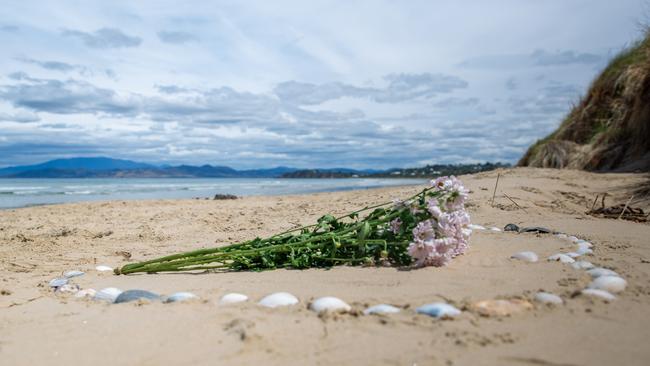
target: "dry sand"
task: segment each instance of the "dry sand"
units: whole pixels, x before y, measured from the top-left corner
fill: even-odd
[[[338,213],[414,193],[422,187],[407,187],[283,197],[250,197],[234,201],[176,200],[82,203],[0,211],[0,365],[162,365],[246,364],[301,365],[310,364],[471,365],[650,365],[650,225],[596,218],[583,214],[597,193],[611,192],[610,204],[624,202],[626,193],[618,187],[640,183],[641,176],[620,174],[598,175],[575,171],[520,169],[502,171],[495,208],[489,204],[497,171],[461,177],[472,192],[469,208],[474,223],[501,227],[509,223],[544,226],[592,241],[596,253],[585,260],[614,269],[628,280],[628,289],[611,303],[574,294],[590,282],[589,275],[564,264],[544,260],[550,254],[573,251],[576,246],[550,235],[474,231],[469,252],[446,267],[402,271],[392,268],[362,268],[340,267],[329,270],[280,270],[257,273],[167,274],[119,276],[94,271],[96,263],[116,266],[128,263],[121,252],[131,253],[131,261],[267,235],[312,222],[326,212]],[[88,272],[72,281],[84,288],[144,289],[164,294],[189,290],[200,296],[201,301],[173,304],[129,304],[111,305],[54,294],[47,286],[49,280],[72,268]],[[467,306],[477,301],[498,298],[531,298],[539,290],[556,293],[565,299],[564,306],[535,305],[534,309],[503,318],[479,316]],[[305,306],[313,298],[327,295],[340,297],[358,310],[377,303],[389,303],[406,309],[391,316],[328,315],[319,317]],[[447,301],[466,310],[455,320],[439,320],[413,313],[416,306],[435,301]],[[289,290],[301,299],[300,306],[268,310],[253,303],[267,293]],[[225,307],[217,304],[221,295],[233,291],[248,294],[253,302]],[[529,249],[540,254],[540,263],[523,263],[509,259],[511,253]],[[517,208],[501,194],[506,193],[523,208]]]

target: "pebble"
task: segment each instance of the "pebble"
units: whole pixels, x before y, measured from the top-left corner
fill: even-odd
[[[181,302],[196,299],[199,297],[192,293],[188,292],[177,292],[165,298],[164,302],[167,303],[177,302]]]
[[[551,230],[547,228],[541,227],[524,227],[519,230],[519,232],[524,233],[533,233],[546,234],[550,234],[551,232]]]
[[[496,227],[490,227],[489,230],[497,232],[501,232],[502,230],[500,228]]]
[[[608,276],[601,276],[596,278],[589,284],[588,288],[593,289],[603,290],[607,291],[611,293],[616,293],[624,291],[627,285],[627,281],[617,276]]]
[[[248,296],[238,293],[228,293],[221,297],[220,302],[222,305],[235,303],[244,302],[248,300]]]
[[[105,288],[100,290],[95,293],[94,299],[97,300],[107,301],[111,303],[113,303],[116,299],[123,291],[119,289],[112,287],[108,287],[110,288]]]
[[[566,239],[569,237],[565,234],[561,233],[554,235],[558,238],[562,239]]]
[[[283,306],[288,306],[297,304],[299,301],[295,296],[289,293],[285,292],[279,292],[268,295],[259,301],[259,305],[267,307],[272,308]]]
[[[386,304],[379,304],[369,307],[362,312],[366,315],[377,314],[381,314],[398,313],[402,310],[394,306]]]
[[[108,266],[102,265],[98,265],[100,266],[96,266],[96,270],[101,272],[112,271],[114,269]]]
[[[85,274],[84,272],[77,270],[70,270],[72,271],[68,271],[63,274],[64,277],[69,279],[75,277],[81,276]]]
[[[576,252],[568,252],[570,253],[566,253],[566,255],[574,259],[581,256],[582,255]]]
[[[113,303],[124,303],[141,300],[146,300],[157,301],[161,300],[161,296],[157,294],[144,290],[128,290],[119,294]]]
[[[545,292],[537,292],[534,297],[536,301],[547,304],[563,304],[563,302],[562,298],[554,294]]]
[[[576,243],[582,239],[580,239],[574,236],[569,236],[567,239],[574,243]]]
[[[529,251],[522,251],[524,252],[519,252],[512,255],[511,258],[529,262],[537,262],[539,258],[538,257],[536,253]]]
[[[519,232],[520,227],[515,224],[509,223],[511,224],[507,224],[504,228],[504,231],[508,231]]]
[[[590,269],[594,268],[594,266],[591,262],[585,261],[577,261],[571,264],[571,266],[575,269]]]
[[[574,259],[569,256],[565,254],[559,253],[552,255],[547,258],[548,261],[558,261],[562,263],[574,263],[575,261]]]
[[[97,291],[93,289],[83,289],[75,293],[75,297],[81,298],[88,297],[93,297],[96,295]]]
[[[322,297],[315,300],[310,304],[309,309],[318,313],[325,312],[347,312],[351,310],[351,307],[341,299],[335,297],[331,297]]]
[[[615,271],[608,269],[600,267],[590,269],[586,272],[594,278],[595,278],[603,276],[620,276]]]
[[[424,314],[434,317],[439,318],[452,318],[457,316],[461,314],[461,311],[455,307],[449,304],[440,302],[430,303],[417,308],[416,311],[417,313]]]
[[[525,300],[513,299],[509,300],[497,299],[492,299],[490,300],[486,300],[480,301],[472,305],[472,308],[482,316],[511,316],[509,315],[520,313],[527,310],[531,310],[533,307],[531,303]]]
[[[481,225],[472,224],[468,225],[468,228],[472,230],[485,230],[487,229],[483,226]]]
[[[50,287],[57,288],[67,284],[68,283],[68,279],[66,278],[55,278],[50,281],[49,284]]]
[[[616,296],[606,291],[597,289],[585,289],[581,291],[581,294],[589,296],[599,297],[600,298],[608,301],[612,301],[616,299]]]

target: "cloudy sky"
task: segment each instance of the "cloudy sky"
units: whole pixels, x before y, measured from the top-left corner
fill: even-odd
[[[379,168],[417,166],[432,162],[449,163],[488,161],[515,162],[532,142],[552,131],[612,56],[639,36],[645,0],[579,0],[319,1],[20,1],[4,1],[0,18],[0,166],[34,163],[56,158],[78,156],[105,156],[157,163],[215,164],[243,168],[279,166]]]

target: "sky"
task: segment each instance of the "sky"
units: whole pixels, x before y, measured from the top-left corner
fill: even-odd
[[[36,163],[52,159],[83,156],[106,156],[160,164],[225,165],[241,169],[279,166],[373,168],[412,167],[433,163],[516,162],[530,145],[554,130],[610,59],[640,36],[647,0],[584,0],[316,1],[3,1],[0,16],[0,167]]]

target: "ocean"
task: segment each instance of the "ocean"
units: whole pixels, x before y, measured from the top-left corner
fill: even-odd
[[[86,201],[113,200],[211,198],[218,193],[242,196],[263,195],[281,195],[336,191],[404,185],[426,184],[424,179],[392,179],[372,178],[316,179],[204,178],[172,178],[168,179],[158,178],[113,178],[103,179],[85,178],[83,179],[0,179],[0,208],[5,209],[39,205]]]

